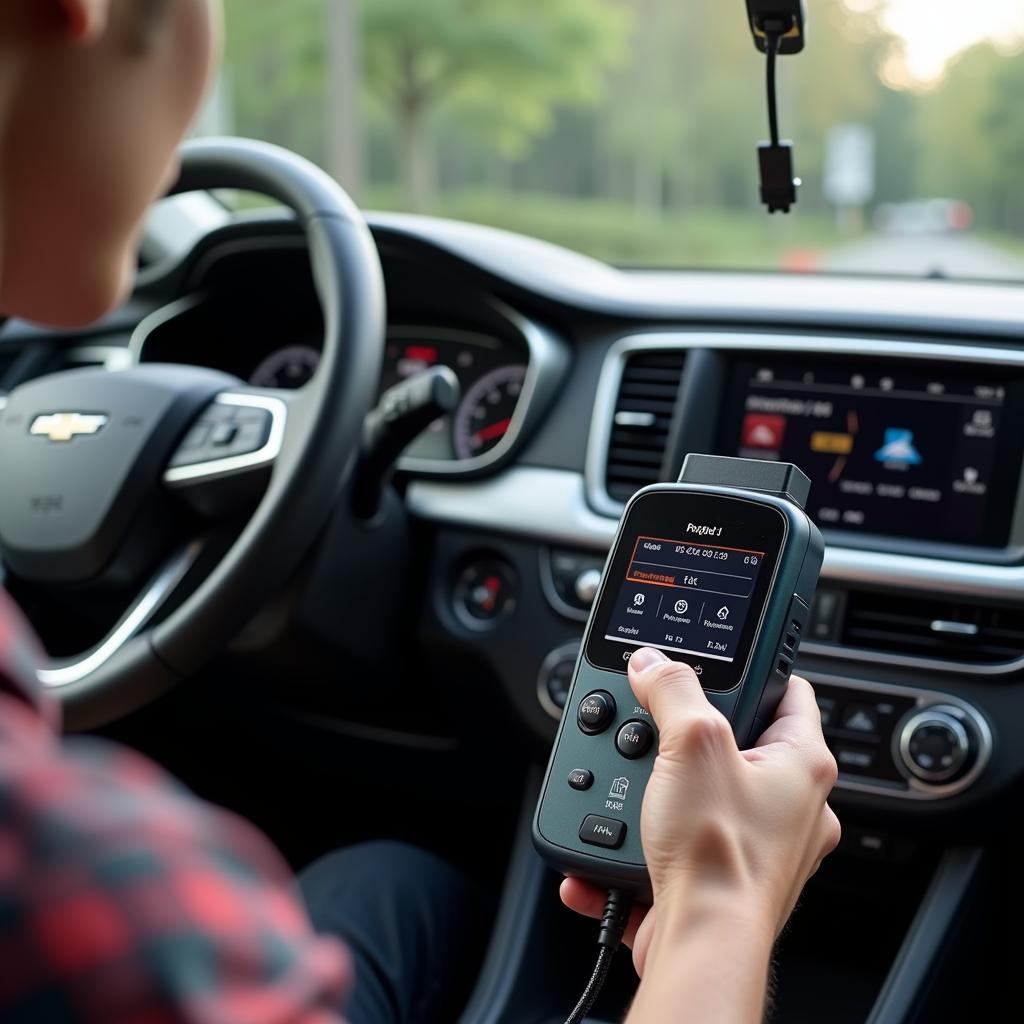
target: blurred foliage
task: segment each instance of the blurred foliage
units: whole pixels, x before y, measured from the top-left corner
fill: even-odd
[[[508,157],[524,156],[532,139],[552,129],[554,108],[594,103],[601,94],[604,70],[620,54],[628,12],[613,0],[371,0],[363,0],[362,11],[366,80],[370,93],[379,100],[397,128],[405,173],[406,199],[415,207],[433,200],[436,189],[433,149],[428,120],[436,109],[447,109],[475,135]]]
[[[932,89],[895,89],[886,84],[885,67],[898,44],[882,30],[877,1],[815,0],[806,53],[779,61],[781,131],[796,143],[796,170],[805,182],[799,206],[786,227],[771,226],[758,204],[755,146],[766,133],[763,60],[752,45],[738,0],[244,0],[228,0],[228,82],[234,101],[234,130],[279,142],[324,163],[329,159],[328,55],[348,52],[362,62],[366,113],[362,158],[370,185],[363,199],[461,216],[533,233],[619,262],[776,264],[804,247],[829,246],[840,239],[822,189],[827,134],[834,125],[855,122],[871,125],[877,141],[877,202],[940,196],[967,200],[987,233],[1024,232],[1024,201],[1018,179],[1024,158],[1024,60],[980,44],[960,56]],[[362,23],[361,39],[328,46],[328,3],[354,4]]]

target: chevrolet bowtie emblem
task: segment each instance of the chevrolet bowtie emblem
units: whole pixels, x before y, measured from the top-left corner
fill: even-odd
[[[31,435],[47,437],[51,442],[69,442],[78,436],[96,435],[108,422],[108,417],[104,415],[91,415],[79,413],[57,413],[37,416],[30,428]]]

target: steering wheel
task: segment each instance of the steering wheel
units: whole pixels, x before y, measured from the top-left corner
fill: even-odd
[[[303,159],[274,146],[242,140],[202,140],[183,147],[181,177],[170,194],[218,188],[259,192],[290,207],[305,232],[324,323],[322,360],[312,381],[299,391],[255,389],[224,373],[197,367],[151,364],[116,372],[92,369],[62,372],[27,383],[10,394],[0,413],[0,550],[21,599],[58,592],[88,599],[92,589],[129,584],[136,596],[104,639],[85,653],[53,663],[39,673],[42,685],[59,695],[71,728],[90,728],[136,709],[207,664],[289,579],[332,514],[356,464],[363,421],[375,397],[383,356],[386,315],[382,271],[371,233],[354,203],[328,175]],[[208,535],[181,502],[202,506],[209,526],[212,508],[228,519],[218,488],[235,493],[248,482],[262,497],[223,555],[212,559],[201,538]],[[186,521],[195,533],[182,536]]]

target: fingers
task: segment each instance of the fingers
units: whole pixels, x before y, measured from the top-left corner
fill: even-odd
[[[820,714],[811,685],[802,678],[793,675],[776,714],[775,720],[763,734],[754,748],[744,752],[744,758],[750,762],[775,762],[779,754],[799,757],[801,771],[817,783],[821,792],[826,795],[834,788],[838,775],[836,762],[825,741],[822,730]]]
[[[637,698],[651,713],[659,729],[659,757],[699,758],[703,754],[736,748],[732,730],[726,718],[709,703],[693,670],[687,665],[671,661],[657,650],[645,648],[633,653],[629,665],[629,679]]]
[[[757,746],[765,746],[772,743],[783,742],[796,746],[824,743],[821,720],[813,689],[809,682],[799,676],[792,676],[772,723],[759,740]]]
[[[580,915],[598,920],[602,917],[607,897],[607,891],[576,878],[564,878],[560,888],[560,896],[564,905]],[[638,905],[633,908],[623,938],[624,945],[633,949],[637,931],[648,913],[649,907]]]

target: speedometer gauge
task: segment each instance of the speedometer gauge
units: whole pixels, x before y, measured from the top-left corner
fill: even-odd
[[[459,460],[467,460],[480,456],[497,446],[508,433],[521,395],[527,368],[521,365],[508,365],[494,370],[479,379],[466,393],[455,415],[453,438],[456,456]]]
[[[257,387],[292,389],[301,388],[311,380],[317,370],[321,357],[319,352],[310,346],[299,345],[279,349],[266,358],[251,375],[250,384]]]

